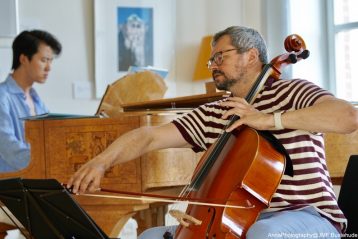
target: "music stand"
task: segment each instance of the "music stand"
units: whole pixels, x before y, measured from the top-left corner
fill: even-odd
[[[76,239],[75,238],[97,239],[101,238],[105,239],[109,239],[107,235],[101,230],[91,218],[72,198],[67,190],[55,179],[30,179],[13,178],[0,180],[0,201],[8,208],[27,230],[31,236],[37,239],[66,238]]]

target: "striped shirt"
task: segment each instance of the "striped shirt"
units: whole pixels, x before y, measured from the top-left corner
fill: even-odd
[[[270,203],[270,207],[264,210],[266,212],[301,209],[308,206],[314,206],[319,213],[330,220],[340,225],[344,231],[347,221],[338,206],[326,164],[325,156],[323,135],[319,133],[290,129],[270,131],[282,144],[291,158],[294,172],[294,176],[283,175],[282,180]],[[264,113],[283,112],[291,111],[312,106],[317,99],[325,95],[331,95],[330,93],[311,83],[305,80],[296,79],[294,80],[279,80],[272,83],[272,85],[266,85],[262,91],[258,94],[253,104],[255,108]],[[187,142],[193,146],[193,150],[197,152],[207,150],[217,139],[222,133],[228,121],[220,118],[228,109],[219,105],[220,101],[217,101],[200,106],[184,116],[173,121]]]

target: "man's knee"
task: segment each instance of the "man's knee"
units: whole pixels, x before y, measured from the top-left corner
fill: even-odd
[[[164,233],[170,233],[173,235],[175,234],[176,226],[160,226],[156,227],[150,228],[146,230],[141,234],[139,235],[138,239],[146,239],[163,238]]]
[[[264,222],[266,221],[264,220],[260,220],[256,222],[249,228],[249,229],[246,235],[246,239],[258,239],[258,238],[262,239],[266,239],[268,238],[272,239],[279,238],[283,238],[278,236],[280,235],[276,235],[275,228],[272,224]]]

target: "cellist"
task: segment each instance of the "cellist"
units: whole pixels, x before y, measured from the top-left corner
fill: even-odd
[[[350,133],[358,128],[358,112],[351,104],[343,100],[335,98],[332,94],[307,80],[299,79],[268,81],[257,95],[252,105],[244,100],[264,66],[268,62],[266,45],[262,37],[255,29],[239,26],[233,26],[215,34],[212,43],[211,56],[207,64],[217,88],[232,92],[231,96],[223,100],[203,105],[170,123],[157,127],[141,127],[121,136],[103,152],[82,166],[69,180],[67,186],[72,188],[74,193],[94,192],[98,187],[105,171],[114,165],[128,161],[150,151],[165,148],[190,147],[195,151],[205,151],[210,147],[224,130],[231,131],[243,125],[259,130],[269,130],[283,145],[292,160],[294,176],[284,175],[280,184],[271,201],[269,208],[262,211],[257,221],[251,226],[246,235],[247,239],[282,238],[305,238],[319,234],[323,238],[335,238],[346,228],[346,219],[337,204],[325,161],[323,138],[322,134],[327,132],[342,133]],[[228,119],[233,115],[237,115],[241,118],[225,130]],[[157,238],[163,238],[158,234]],[[152,235],[146,238],[154,238]]]

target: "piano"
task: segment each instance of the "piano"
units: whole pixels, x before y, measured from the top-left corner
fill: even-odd
[[[20,177],[25,178],[54,178],[61,182],[65,183],[74,172],[83,164],[101,152],[120,135],[133,129],[146,125],[154,126],[169,122],[194,107],[203,103],[223,98],[223,92],[194,96],[159,100],[123,105],[123,112],[117,112],[113,118],[84,118],[62,119],[48,119],[26,120],[25,125],[26,136],[31,146],[31,160],[28,167],[18,172],[0,174],[0,178]],[[195,166],[202,155],[196,154],[190,149],[180,149],[172,148],[149,153],[125,164],[115,166],[108,171],[102,181],[102,188],[134,192],[163,193],[169,195],[177,195],[183,186],[189,183]],[[129,218],[133,217],[139,222],[138,233],[149,227],[163,225],[166,208],[166,204],[160,203],[153,203],[144,201],[104,198],[81,196],[73,196],[109,237],[116,237]],[[358,154],[358,131],[348,135],[326,134],[325,139],[326,143],[327,163],[335,184],[340,184],[350,154]]]
[[[0,174],[0,178],[11,178],[15,177],[40,179],[53,178],[65,184],[71,175],[83,164],[101,152],[119,136],[133,129],[147,125],[153,126],[167,123],[196,106],[208,102],[222,98],[223,93],[207,94],[123,105],[126,112],[118,112],[111,118],[90,117],[86,118],[41,118],[25,121],[25,135],[31,146],[31,159],[27,168],[14,172]],[[151,152],[141,157],[127,163],[115,166],[106,173],[101,183],[102,188],[122,191],[160,193],[168,195],[178,195],[183,186],[188,184],[196,165],[202,154],[196,154],[191,149],[173,148]],[[109,237],[116,237],[124,225],[130,217],[135,217],[139,225],[138,233],[149,227],[164,225],[164,219],[166,211],[166,203],[154,203],[146,201],[105,198],[96,198],[79,195],[73,195],[79,203]],[[148,111],[148,107],[155,109]]]
[[[342,181],[348,162],[350,155],[358,155],[358,130],[357,130],[350,134],[341,134],[331,133],[325,134],[324,138],[325,142],[325,150],[328,170],[329,170],[333,185],[341,185]]]

